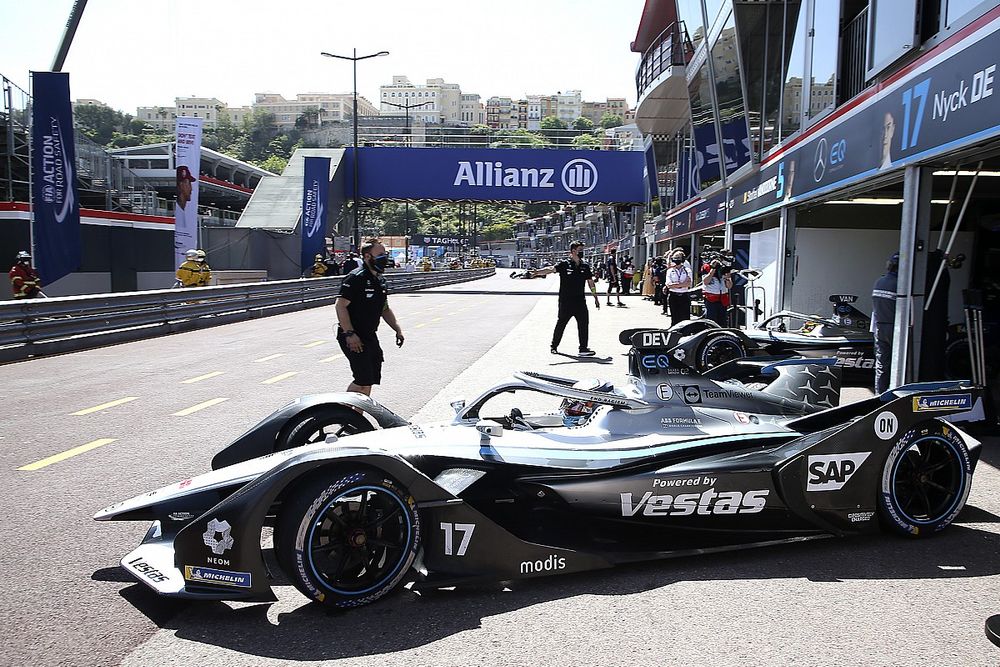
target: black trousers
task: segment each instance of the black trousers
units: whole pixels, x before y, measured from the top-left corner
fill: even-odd
[[[662,283],[658,283],[654,285],[654,294],[653,301],[654,305],[661,305],[663,297],[663,287]]]
[[[881,394],[888,390],[891,370],[891,359],[894,331],[892,322],[876,324],[874,335],[875,367],[875,394]]]
[[[726,327],[726,308],[721,301],[708,301],[706,298],[705,305],[706,312],[705,317],[716,322],[721,327]]]
[[[691,294],[686,292],[682,293],[668,292],[667,306],[668,304],[671,320],[671,326],[690,318],[691,314]]]
[[[579,350],[587,349],[589,338],[589,313],[585,299],[576,300],[569,301],[563,299],[559,299],[557,321],[554,329],[551,347],[556,348],[561,342],[566,326],[571,318],[576,318],[579,338]]]

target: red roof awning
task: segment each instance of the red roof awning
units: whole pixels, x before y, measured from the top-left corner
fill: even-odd
[[[635,38],[630,47],[633,52],[641,53],[645,52],[657,37],[670,25],[678,21],[675,0],[645,0],[644,6]]]

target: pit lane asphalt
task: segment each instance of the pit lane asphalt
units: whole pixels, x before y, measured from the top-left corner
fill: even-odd
[[[6,403],[0,454],[8,507],[0,523],[0,606],[5,620],[2,664],[263,665],[338,660],[344,664],[775,664],[997,664],[1000,653],[983,637],[982,620],[1000,610],[1000,501],[997,457],[988,454],[959,525],[936,539],[914,542],[887,537],[803,544],[626,567],[610,571],[419,595],[404,591],[370,607],[336,615],[319,610],[282,581],[275,589],[280,600],[273,604],[184,603],[160,599],[119,569],[116,561],[139,542],[145,525],[92,522],[91,513],[107,504],[205,471],[213,453],[255,421],[297,395],[345,386],[349,377],[344,359],[319,362],[339,353],[330,330],[332,307],[2,367],[0,381],[13,390]],[[375,396],[400,414],[420,420],[447,418],[449,399],[478,392],[513,369],[536,369],[574,377],[622,375],[625,363],[615,336],[620,329],[664,322],[649,305],[631,298],[632,308],[591,311],[593,347],[611,363],[582,363],[548,354],[547,342],[556,307],[553,297],[454,294],[461,291],[554,291],[556,280],[512,281],[501,275],[458,288],[392,297],[408,338],[402,352],[389,345],[391,332],[382,332],[388,359],[384,383]],[[15,468],[98,438],[118,438],[115,442],[31,473]],[[138,399],[88,416],[69,413],[132,395]],[[215,398],[230,399],[182,418],[171,414]],[[217,371],[225,373],[190,384],[180,382]],[[575,345],[575,329],[569,327],[563,348]],[[265,386],[260,382],[291,372],[298,374]]]

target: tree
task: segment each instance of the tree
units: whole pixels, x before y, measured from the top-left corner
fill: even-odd
[[[296,129],[303,130],[318,128],[320,124],[320,111],[318,107],[309,106],[305,108],[301,114],[296,118],[295,125]]]
[[[545,138],[537,134],[524,129],[517,129],[515,130],[499,130],[495,136],[496,140],[490,144],[491,148],[545,148],[548,144]]]
[[[567,125],[555,116],[547,116],[540,121],[540,126],[542,130],[567,130]]]
[[[623,120],[621,116],[609,112],[605,112],[602,117],[600,122],[600,126],[605,129],[609,129],[623,125]]]
[[[281,174],[287,165],[289,159],[276,155],[272,155],[256,165],[275,174]]]
[[[594,127],[594,123],[589,118],[583,117],[578,117],[574,122],[573,129],[580,131],[591,131]]]
[[[574,137],[572,143],[575,148],[588,149],[600,148],[601,144],[600,140],[591,134],[582,134]]]
[[[107,145],[111,140],[115,132],[127,133],[129,128],[125,125],[132,118],[103,105],[79,105],[74,108],[74,123],[88,138],[101,145]]]
[[[137,118],[132,118],[129,123],[129,133],[138,135],[143,134],[147,129],[151,130],[152,128],[149,124],[142,120]]]

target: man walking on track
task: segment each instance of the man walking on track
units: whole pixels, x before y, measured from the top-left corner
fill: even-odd
[[[589,329],[589,316],[583,284],[588,284],[594,299],[596,308],[600,310],[600,302],[597,293],[590,265],[583,261],[583,243],[574,241],[570,246],[569,258],[560,262],[554,266],[532,271],[534,276],[557,272],[560,277],[560,284],[558,302],[558,314],[551,345],[551,352],[558,355],[558,347],[570,318],[576,318],[579,338],[579,357],[592,357],[596,353],[588,347]]]
[[[612,288],[616,291],[617,306],[622,306],[624,305],[620,298],[621,294],[621,272],[617,261],[615,249],[610,249],[608,258],[605,263],[604,271],[605,277],[608,281],[607,301],[607,305],[612,306],[611,298]]]

